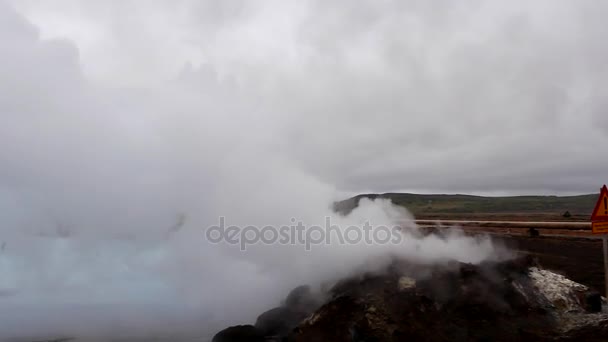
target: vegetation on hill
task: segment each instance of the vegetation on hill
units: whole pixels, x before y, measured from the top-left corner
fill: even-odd
[[[334,208],[338,213],[347,214],[359,205],[359,201],[363,198],[371,199],[382,198],[390,199],[395,204],[405,207],[416,216],[428,216],[446,214],[451,214],[457,216],[464,214],[550,214],[562,217],[589,217],[597,199],[597,194],[593,194],[573,196],[526,196],[492,197],[465,195],[428,195],[405,193],[387,193],[383,194],[362,194],[334,204]]]

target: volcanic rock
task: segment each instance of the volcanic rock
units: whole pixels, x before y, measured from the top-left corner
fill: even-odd
[[[298,287],[291,292],[280,307],[268,311],[259,316],[255,326],[232,327],[229,335],[225,330],[217,334],[213,342],[238,341],[289,341],[312,341],[353,342],[421,340],[430,341],[608,341],[608,315],[602,312],[606,302],[598,293],[561,275],[537,267],[529,257],[503,262],[486,262],[476,265],[453,262],[428,265],[396,260],[382,273],[364,274],[340,281],[331,288],[323,305],[319,303],[308,287]],[[241,339],[248,333],[251,339]]]
[[[300,321],[307,317],[307,313],[293,311],[293,310],[287,307],[278,307],[265,312],[258,317],[254,326],[266,336],[282,336],[287,334],[300,323]]]
[[[213,337],[212,342],[265,342],[264,334],[253,326],[251,325],[239,325],[227,328],[223,330],[218,333]]]
[[[597,311],[597,295],[585,286],[571,281],[564,277],[529,264],[531,260],[517,260],[502,263],[485,263],[478,265],[453,263],[429,266],[420,265],[416,266],[403,262],[397,262],[389,268],[386,274],[357,277],[340,282],[332,290],[332,299],[304,321],[289,335],[289,341],[401,341],[408,340],[439,341],[572,341],[582,339],[596,341],[608,340],[608,315],[588,313],[589,308]]]
[[[299,312],[309,312],[317,308],[320,304],[317,296],[312,293],[310,286],[304,285],[295,288],[289,293],[285,300],[284,305],[294,311]]]
[[[248,325],[236,326],[225,329],[216,334],[212,341],[217,342],[260,341],[279,341],[285,337],[304,319],[322,304],[320,295],[312,292],[309,286],[305,285],[294,288],[283,301],[282,306],[274,308],[263,313],[258,317],[254,326]]]

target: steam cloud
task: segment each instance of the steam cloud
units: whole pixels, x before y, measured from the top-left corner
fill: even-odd
[[[0,3],[0,198],[2,240],[0,251],[0,339],[45,335],[92,336],[182,333],[193,337],[232,324],[247,322],[279,301],[294,286],[335,280],[366,264],[370,270],[380,265],[390,253],[427,261],[449,258],[475,262],[498,255],[491,242],[456,235],[446,238],[413,236],[401,246],[319,246],[311,252],[288,246],[255,246],[245,254],[229,246],[207,244],[203,231],[224,215],[233,225],[285,225],[292,217],[309,224],[322,224],[325,215],[341,226],[365,222],[388,225],[411,218],[408,213],[385,202],[366,202],[345,219],[330,212],[330,204],[357,191],[401,188],[448,191],[592,191],[603,171],[601,158],[587,148],[608,143],[605,108],[606,49],[598,43],[604,41],[606,5],[593,1],[516,3],[491,2],[371,1],[355,5],[350,2],[300,1],[252,2],[184,1],[181,12],[150,1],[134,16],[131,2],[72,3],[77,13],[32,1]],[[563,157],[585,168],[562,167]],[[204,63],[185,64],[203,53]],[[67,38],[46,38],[47,32],[64,34]],[[167,21],[150,20],[160,14]],[[126,17],[133,24],[121,26]]]

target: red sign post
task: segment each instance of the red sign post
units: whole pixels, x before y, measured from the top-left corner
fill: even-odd
[[[608,297],[608,234],[608,210],[608,189],[605,184],[601,189],[599,197],[591,217],[592,225],[592,234],[603,234],[602,238],[603,242],[604,272],[605,274],[605,281],[606,297]]]

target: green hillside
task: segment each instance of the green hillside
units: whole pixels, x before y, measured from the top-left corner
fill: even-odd
[[[426,195],[406,193],[386,193],[384,194],[362,194],[346,200],[335,203],[334,208],[339,213],[346,214],[353,210],[358,204],[361,198],[384,198],[391,199],[393,203],[405,207],[417,217],[428,216],[446,216],[451,215],[455,217],[470,215],[478,215],[499,214],[504,216],[508,214],[519,215],[554,215],[562,216],[566,211],[570,213],[572,217],[589,217],[599,195],[595,194],[572,196],[522,196],[500,197],[489,197],[466,195]]]

